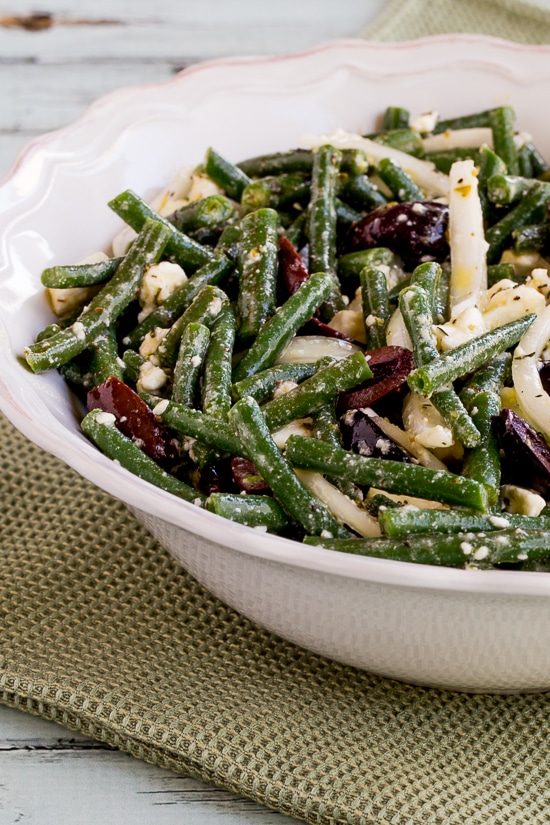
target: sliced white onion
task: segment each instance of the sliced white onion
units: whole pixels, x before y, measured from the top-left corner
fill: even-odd
[[[389,493],[383,490],[371,487],[366,497],[368,501],[376,495],[381,494],[385,496],[391,500],[403,505],[425,509],[450,509],[449,505],[431,500],[408,496]]]
[[[283,450],[287,441],[291,435],[298,435],[306,437],[310,437],[312,434],[311,428],[312,418],[305,418],[303,419],[297,419],[272,433],[272,437],[279,449]]]
[[[360,508],[349,498],[342,493],[319,473],[306,470],[295,470],[296,474],[303,485],[321,501],[323,502],[337,520],[350,527],[362,537],[379,537],[381,533],[377,519],[366,511]]]
[[[526,419],[550,442],[550,397],[543,387],[538,370],[538,360],[550,337],[550,304],[534,321],[516,347],[512,364],[512,376],[518,403]]]
[[[449,149],[466,148],[477,148],[485,144],[493,149],[493,136],[491,128],[480,127],[463,129],[447,130],[436,135],[432,135],[423,139],[423,147],[426,152],[435,151],[444,151]]]
[[[313,135],[309,134],[302,137],[301,142],[309,148],[318,148],[323,145],[328,144],[340,149],[352,148],[359,149],[364,151],[370,163],[376,165],[382,158],[394,158],[400,165],[426,193],[428,197],[449,195],[449,180],[446,175],[436,170],[435,165],[430,162],[422,160],[396,149],[341,129],[337,130],[327,135]]]
[[[400,309],[398,307],[391,316],[386,329],[386,341],[388,346],[399,346],[412,351],[413,347],[411,339],[407,329]]]
[[[424,447],[415,440],[411,439],[410,434],[406,432],[396,425],[376,415],[373,415],[373,420],[387,436],[413,456],[423,466],[436,470],[447,470],[446,465]]]
[[[360,349],[357,345],[343,340],[324,336],[295,336],[281,353],[274,364],[295,363],[313,363],[326,356],[339,360],[347,357]]]
[[[442,418],[440,414],[429,400],[414,393],[409,393],[405,400],[403,407],[403,421],[405,429],[414,441],[429,449],[448,447],[452,445],[454,441],[453,434]]]
[[[482,212],[478,189],[477,173],[472,160],[466,160],[453,163],[450,171],[449,216],[449,237],[451,264],[450,296],[451,318],[455,317],[467,307],[479,307],[481,290],[487,290],[487,275],[486,254],[488,245],[485,239]]]

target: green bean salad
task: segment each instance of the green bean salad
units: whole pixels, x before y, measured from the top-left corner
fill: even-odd
[[[149,482],[197,506],[256,529],[336,551],[402,561],[466,568],[495,568],[550,571],[550,309],[550,169],[529,135],[517,130],[513,109],[505,106],[444,121],[433,111],[414,118],[402,107],[388,107],[375,131],[365,135],[338,130],[328,135],[303,135],[302,148],[251,158],[234,164],[210,147],[201,165],[183,169],[149,204],[129,189],[107,204],[127,225],[114,239],[108,255],[98,251],[77,264],[50,267],[41,274],[56,318],[24,352],[33,372],[57,369],[88,407],[81,429],[108,457]]]

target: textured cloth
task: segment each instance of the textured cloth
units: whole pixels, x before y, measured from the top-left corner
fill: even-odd
[[[396,41],[448,33],[480,33],[524,43],[539,44],[550,42],[550,10],[522,0],[386,0],[383,11],[361,35],[369,39],[384,41]]]
[[[212,782],[311,823],[359,825],[547,825],[550,820],[550,695],[484,697],[410,687],[335,664],[275,638],[211,597],[167,555],[119,503],[28,442],[0,417],[0,499],[2,503],[0,576],[0,697],[4,703],[53,719],[146,760]]]

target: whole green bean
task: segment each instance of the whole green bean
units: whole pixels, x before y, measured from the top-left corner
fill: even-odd
[[[411,535],[441,533],[453,534],[462,533],[492,532],[510,527],[519,527],[527,529],[550,529],[550,518],[532,517],[504,513],[492,515],[485,515],[469,510],[420,508],[407,505],[406,506],[379,511],[378,517],[383,534],[390,537],[406,537]]]
[[[111,278],[123,259],[119,257],[96,263],[65,266],[55,266],[44,269],[41,275],[41,282],[45,287],[58,289],[93,286],[104,283]]]
[[[309,378],[290,391],[271,400],[262,408],[268,428],[270,432],[280,428],[296,419],[310,415],[335,398],[339,393],[351,389],[372,377],[372,372],[365,357],[362,352],[356,352],[343,359],[333,362],[317,371]]]
[[[316,534],[327,532],[332,536],[349,537],[349,532],[335,520],[326,507],[304,487],[272,439],[261,410],[255,400],[249,397],[235,403],[229,414],[229,420],[238,438],[283,509],[309,533]]]
[[[126,190],[110,201],[108,205],[112,210],[137,232],[141,231],[146,220],[153,220],[161,224],[169,232],[166,244],[166,254],[173,257],[183,268],[197,269],[211,260],[213,254],[210,249],[202,246],[184,234],[180,232],[167,220],[146,204],[137,194],[130,190]]]
[[[154,221],[146,221],[142,231],[134,241],[116,273],[84,309],[77,320],[68,328],[60,331],[48,338],[25,349],[24,354],[29,365],[34,372],[40,372],[61,366],[69,361],[89,346],[98,335],[111,325],[136,296],[146,266],[158,262],[163,252],[169,236],[164,226]]]
[[[205,357],[202,390],[202,407],[205,414],[225,419],[232,404],[231,393],[232,359],[236,327],[235,315],[232,307],[229,303],[224,308],[212,326],[209,346]]]
[[[251,346],[234,369],[233,381],[238,382],[270,367],[301,326],[311,318],[316,309],[320,306],[330,293],[333,285],[333,279],[330,273],[317,273],[310,276],[302,285],[278,310],[262,327]]]
[[[442,471],[437,471],[417,465],[382,459],[361,456],[311,438],[293,435],[286,441],[286,454],[289,461],[297,467],[314,470],[331,476],[346,478],[361,486],[373,486],[383,491],[422,498],[470,508],[484,512],[487,510],[487,493],[484,486],[473,480]]]
[[[238,332],[240,340],[247,341],[255,337],[268,319],[273,315],[276,304],[276,293],[278,262],[278,215],[274,209],[260,209],[245,216],[241,223],[241,234],[238,257],[239,291],[237,307],[239,319]]]
[[[223,189],[230,198],[239,201],[244,189],[251,181],[247,174],[240,168],[224,158],[220,155],[211,147],[207,151],[205,160],[204,169],[207,175],[219,186]]]
[[[182,334],[174,370],[172,389],[172,400],[178,403],[191,408],[195,406],[195,401],[200,374],[210,337],[210,330],[202,324],[190,322],[185,328]]]
[[[81,424],[83,431],[100,449],[108,457],[119,462],[121,466],[148,482],[189,502],[201,505],[204,501],[204,497],[199,492],[169,473],[160,468],[158,464],[150,458],[130,439],[125,436],[116,428],[114,416],[98,409],[94,409],[86,415]]]

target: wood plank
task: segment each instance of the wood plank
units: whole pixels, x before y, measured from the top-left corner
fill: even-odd
[[[297,821],[267,809],[259,804],[197,781],[148,764],[52,723],[0,705],[0,819],[1,823],[32,822],[48,825],[78,821],[79,825],[128,825],[177,825],[205,825],[223,817],[224,825],[298,825]]]

